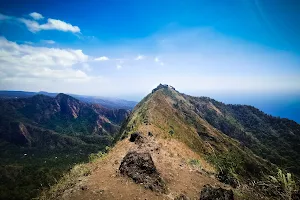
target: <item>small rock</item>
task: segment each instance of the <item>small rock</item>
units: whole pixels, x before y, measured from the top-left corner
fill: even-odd
[[[81,186],[81,190],[87,190],[89,188],[86,186]]]
[[[104,192],[104,190],[102,189],[99,190],[95,192],[98,193],[103,194]]]
[[[154,135],[150,132],[148,132],[148,136],[151,137]]]

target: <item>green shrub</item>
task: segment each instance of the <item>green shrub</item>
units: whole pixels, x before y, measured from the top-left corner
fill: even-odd
[[[94,162],[98,159],[100,159],[106,156],[106,153],[104,153],[100,151],[101,152],[95,153],[91,153],[89,156],[89,160],[90,162]]]
[[[274,176],[269,176],[269,177],[273,183],[278,184],[283,190],[286,194],[287,198],[290,200],[292,199],[292,193],[296,188],[296,184],[292,177],[292,174],[290,173],[283,173],[281,169],[278,169],[278,171],[276,177]]]
[[[188,159],[188,164],[192,165],[192,166],[197,168],[202,169],[202,168],[200,160],[196,159],[190,159],[189,161]]]

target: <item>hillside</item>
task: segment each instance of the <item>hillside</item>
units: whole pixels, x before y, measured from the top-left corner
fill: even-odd
[[[227,105],[206,97],[195,97],[184,95],[184,96],[193,106],[194,111],[214,127],[230,137],[238,140],[242,145],[247,147],[252,150],[255,154],[260,156],[279,166],[281,168],[286,169],[291,172],[300,177],[300,125],[294,121],[271,116],[264,113],[252,106],[240,105]]]
[[[88,156],[92,153],[100,151],[111,145],[119,131],[121,123],[129,114],[129,110],[119,109],[109,109],[96,104],[90,104],[82,102],[70,96],[61,93],[53,97],[46,96],[41,94],[26,98],[8,99],[4,99],[0,100],[0,156],[1,160],[0,199],[29,199],[37,195],[41,189],[46,188],[53,184],[68,170],[76,163],[88,161]]]
[[[258,131],[264,127],[265,135],[271,135],[280,130],[289,130],[295,138],[299,137],[299,125],[292,121],[275,118],[268,116],[249,106],[236,106],[237,111],[229,110],[235,106],[222,104],[208,98],[195,98],[180,93],[170,86],[166,85],[159,85],[137,105],[129,117],[124,123],[117,139],[117,143],[108,154],[104,154],[86,166],[91,174],[80,177],[73,177],[71,187],[67,186],[65,178],[41,199],[156,199],[200,199],[212,199],[220,197],[222,199],[233,199],[231,190],[234,194],[234,199],[286,199],[294,196],[295,185],[288,186],[291,190],[287,191],[279,185],[270,181],[269,176],[276,176],[278,166],[284,168],[284,164],[276,163],[267,157],[263,157],[264,147],[271,149],[277,145],[268,145],[263,137],[259,137]],[[274,151],[284,159],[290,159],[290,156],[298,156],[299,151],[293,149],[293,141],[288,140],[288,137],[278,136],[274,143],[278,144]],[[285,144],[289,145],[291,152],[296,151],[294,155],[285,155],[280,149],[279,140],[283,140]],[[245,117],[245,113],[260,121],[263,125],[249,125],[246,119],[254,120],[250,117]],[[279,125],[265,123],[267,119],[276,121]],[[297,161],[289,160],[292,166],[297,170]],[[261,149],[255,149],[259,143]],[[240,132],[235,132],[231,130],[240,130]],[[243,108],[240,112],[238,108]]]

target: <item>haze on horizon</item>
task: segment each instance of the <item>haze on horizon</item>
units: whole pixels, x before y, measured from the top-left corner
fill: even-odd
[[[300,78],[300,31],[299,27],[300,15],[300,2],[295,0],[245,0],[225,2],[219,1],[168,1],[115,1],[90,1],[86,2],[72,1],[33,1],[12,0],[0,3],[0,90],[13,90],[59,92],[88,95],[125,98],[129,100],[139,100],[161,82],[174,86],[178,91],[197,96],[210,96],[229,103],[245,103],[260,104],[267,99],[275,98],[281,106],[284,102],[294,106],[294,116],[299,110]],[[275,108],[270,109],[271,115]]]

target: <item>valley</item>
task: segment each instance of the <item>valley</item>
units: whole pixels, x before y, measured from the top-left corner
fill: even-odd
[[[54,184],[68,171],[76,164],[89,161],[91,155],[100,151],[106,151],[106,148],[111,145],[120,128],[122,121],[129,115],[130,111],[123,109],[109,109],[97,104],[91,104],[82,102],[70,96],[63,94],[58,94],[54,97],[39,94],[31,97],[12,99],[0,99],[0,156],[1,162],[0,199],[31,199],[50,186]]]

